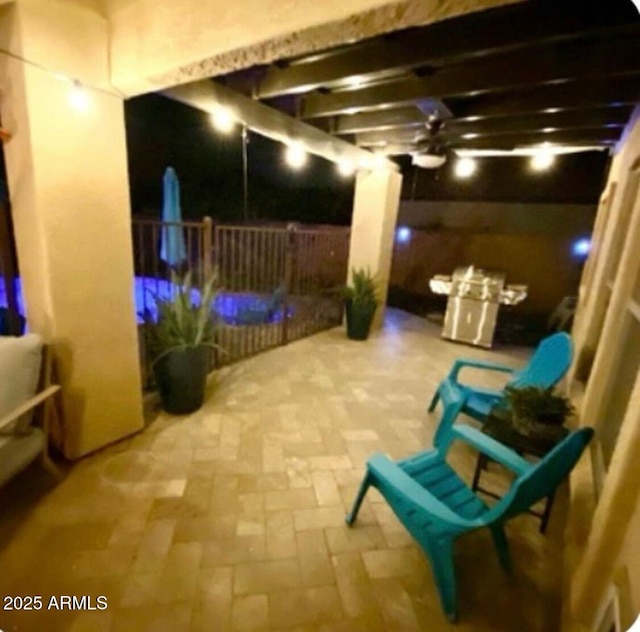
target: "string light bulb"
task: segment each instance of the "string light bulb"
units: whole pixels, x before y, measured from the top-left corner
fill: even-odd
[[[223,133],[228,133],[232,131],[235,126],[235,119],[231,111],[227,107],[219,106],[214,109],[211,115],[211,122],[215,129]]]
[[[477,169],[477,164],[475,160],[469,157],[464,157],[457,160],[454,166],[454,172],[457,177],[462,179],[471,177],[475,173]]]
[[[286,147],[285,157],[287,164],[294,169],[300,169],[307,163],[308,156],[304,149],[300,143],[294,143]]]
[[[536,171],[543,171],[548,169],[554,164],[555,160],[555,156],[552,152],[548,151],[541,151],[534,154],[531,158],[530,164],[532,169]]]
[[[74,81],[69,94],[69,102],[72,108],[79,112],[83,112],[87,110],[89,106],[89,96],[86,90],[79,81]]]
[[[337,169],[340,175],[345,176],[343,177],[348,177],[353,175],[355,171],[355,167],[353,163],[349,160],[344,159],[337,163]]]

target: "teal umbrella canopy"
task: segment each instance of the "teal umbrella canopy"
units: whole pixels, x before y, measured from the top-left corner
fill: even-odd
[[[177,268],[187,259],[183,228],[178,224],[182,222],[180,202],[180,191],[178,177],[173,167],[167,167],[163,179],[163,197],[162,220],[163,224],[161,238],[160,258],[173,268]]]

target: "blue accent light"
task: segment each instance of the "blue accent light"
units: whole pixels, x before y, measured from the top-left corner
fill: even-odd
[[[216,295],[212,306],[213,310],[225,324],[236,325],[247,325],[270,324],[281,322],[285,316],[285,312],[282,298],[277,289],[272,295],[261,295],[249,293],[230,293],[222,292]],[[163,300],[169,300],[177,294],[179,287],[167,280],[148,277],[135,277],[134,290],[137,324],[143,324],[142,314],[147,311],[153,320],[157,319],[156,297]],[[15,284],[19,314],[24,315],[25,311],[20,280],[16,278]],[[0,275],[0,307],[8,306],[4,278]],[[200,301],[200,293],[195,289],[191,289],[191,301],[193,305],[198,305]],[[294,307],[288,306],[285,317],[290,318],[294,313]]]
[[[396,234],[396,241],[399,243],[408,243],[411,239],[411,229],[405,226],[397,227]]]
[[[589,253],[591,249],[591,240],[587,238],[582,238],[575,241],[572,246],[572,252],[574,256],[581,257],[586,257]]]

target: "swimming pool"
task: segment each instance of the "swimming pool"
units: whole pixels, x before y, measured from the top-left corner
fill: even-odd
[[[275,300],[273,294],[263,294],[244,292],[222,292],[217,295],[211,307],[224,323],[228,325],[248,325],[273,324],[283,321],[284,311],[281,301]],[[143,320],[142,315],[147,309],[154,318],[158,317],[154,298],[168,299],[177,292],[177,286],[167,280],[150,277],[135,277],[134,286],[134,297],[137,323],[142,324]],[[25,311],[20,279],[16,279],[16,290],[19,312],[24,315]],[[0,276],[0,306],[7,306],[6,288],[4,282],[4,278]],[[192,290],[191,297],[193,303],[200,303],[200,293],[196,290]],[[292,308],[287,308],[287,318],[293,314]]]

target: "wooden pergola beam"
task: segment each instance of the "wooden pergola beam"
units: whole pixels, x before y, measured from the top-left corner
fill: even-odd
[[[337,50],[307,61],[304,57],[286,65],[269,65],[253,92],[256,98],[269,98],[284,94],[295,94],[321,88],[345,88],[356,78],[364,82],[378,81],[405,73],[413,68],[436,65],[454,59],[456,63],[497,53],[511,52],[531,45],[548,44],[589,35],[593,30],[625,25],[636,16],[629,4],[611,1],[599,4],[588,3],[578,11],[573,4],[558,2],[551,11],[548,3],[536,2],[519,3],[491,11],[484,11],[405,31]]]
[[[627,123],[631,114],[631,106],[606,108],[563,111],[551,113],[485,118],[479,121],[448,120],[437,136],[446,142],[458,138],[481,136],[494,136],[508,134],[514,137],[519,134],[527,135],[531,133],[547,133],[554,131],[606,128],[621,130]],[[427,136],[428,132],[424,122],[392,128],[383,127],[355,133],[357,142],[360,146],[377,145],[383,142],[402,143],[421,135]]]
[[[161,93],[167,97],[208,113],[213,113],[216,107],[227,107],[236,120],[250,129],[262,135],[285,144],[300,143],[307,152],[324,158],[333,162],[350,161],[355,165],[371,163],[372,154],[341,139],[330,135],[302,121],[296,119],[210,80],[177,86]],[[399,168],[396,163],[386,160],[384,166],[398,172]]]
[[[549,109],[568,110],[584,108],[587,103],[590,107],[632,105],[640,101],[640,72],[616,76],[602,77],[588,77],[580,80],[556,84],[534,86],[507,92],[487,93],[475,96],[449,100],[447,104],[454,113],[456,119],[492,117],[513,114],[523,114],[543,111]]]
[[[412,77],[367,88],[328,93],[313,93],[301,98],[300,111],[304,119],[405,106],[414,104],[425,98],[445,99],[449,97],[472,96],[482,93],[499,92],[524,87],[533,87],[599,76],[610,77],[640,72],[640,28],[636,25],[625,29],[626,38],[621,37],[612,41],[592,42],[579,41],[566,43],[558,47],[540,47],[533,50],[526,49],[515,53],[496,55],[486,60],[449,67],[425,77]]]
[[[445,143],[440,142],[436,144],[451,149],[477,149],[500,150],[511,150],[518,147],[541,145],[548,142],[553,145],[566,146],[600,146],[604,148],[614,145],[620,138],[621,129],[595,128],[597,129],[561,130],[547,133],[535,132],[524,134],[505,134],[482,136],[471,139],[457,138],[449,140]],[[426,149],[426,143],[404,142],[391,142],[380,148],[387,155],[409,154]]]

